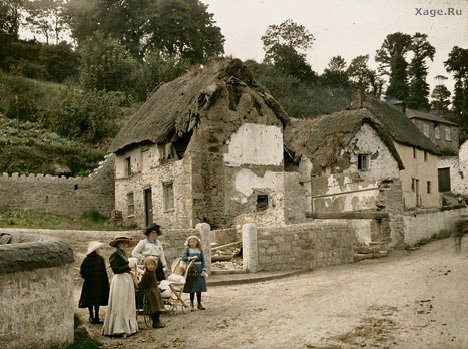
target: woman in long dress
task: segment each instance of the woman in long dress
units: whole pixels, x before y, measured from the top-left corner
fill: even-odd
[[[134,281],[130,272],[131,268],[125,250],[136,243],[127,237],[121,236],[115,238],[110,243],[111,247],[116,247],[116,251],[110,256],[110,265],[114,275],[111,282],[108,306],[102,331],[102,335],[113,336],[121,336],[126,337],[139,331],[136,316],[135,291]]]

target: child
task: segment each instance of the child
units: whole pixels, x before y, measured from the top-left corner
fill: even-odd
[[[125,250],[136,243],[127,237],[121,236],[115,238],[110,242],[110,246],[115,247],[116,251],[110,256],[110,265],[114,274],[110,288],[109,303],[102,331],[102,335],[113,336],[123,336],[124,338],[138,331],[138,326],[136,316],[135,291],[133,278],[130,273],[132,266],[127,257]]]
[[[99,306],[104,306],[108,304],[109,290],[109,283],[104,258],[98,254],[100,248],[104,246],[105,244],[98,241],[91,241],[88,245],[86,255],[80,267],[80,273],[84,281],[79,302],[79,308],[88,308],[89,312],[89,322],[92,324],[103,324],[99,317]]]
[[[144,265],[145,271],[138,286],[139,291],[145,295],[148,302],[147,309],[152,319],[152,328],[162,328],[166,326],[160,321],[160,314],[164,309],[164,304],[159,290],[155,272],[157,267],[158,261],[156,257],[149,256],[144,259]]]
[[[195,261],[188,272],[186,282],[183,291],[185,293],[190,293],[190,298],[191,310],[194,310],[194,297],[196,292],[197,298],[197,308],[204,311],[205,309],[201,302],[201,293],[207,291],[205,278],[207,275],[205,267],[204,257],[201,245],[201,242],[199,238],[195,236],[189,236],[184,245],[187,246],[186,247],[183,253],[182,260],[186,262],[193,260]]]

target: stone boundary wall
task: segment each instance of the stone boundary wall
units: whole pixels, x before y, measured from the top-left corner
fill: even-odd
[[[85,178],[79,177],[61,177],[48,174],[33,174],[3,173],[0,177],[0,206],[7,206],[12,209],[29,210],[77,217],[86,212],[95,209],[107,217],[114,208],[114,155],[107,157],[94,172]]]
[[[1,347],[5,349],[33,348],[42,349],[48,349],[52,347],[65,347],[74,341],[74,323],[73,284],[72,270],[73,254],[69,245],[56,239],[41,235],[16,232],[9,232],[13,238],[12,244],[0,246],[0,339]]]
[[[107,243],[111,241],[114,237],[122,235],[130,237],[137,242],[145,238],[142,230],[134,231],[82,231],[74,230],[20,229],[12,229],[0,228],[0,233],[21,234],[27,233],[33,236],[43,236],[51,238],[57,238],[68,243],[73,251],[75,259],[73,266],[73,275],[75,282],[79,283],[83,282],[79,273],[79,268],[85,256],[88,243],[95,240]],[[196,229],[184,229],[176,230],[164,229],[163,234],[160,238],[164,248],[166,260],[169,266],[177,258],[182,256],[185,241],[188,236],[195,235],[200,237],[200,232]],[[109,256],[116,250],[112,247],[108,245],[101,249],[100,254],[105,258],[108,269],[108,275],[110,279],[113,275],[108,262]],[[130,248],[129,254],[132,252]]]
[[[268,271],[275,270],[298,269],[309,269],[318,267],[352,262],[354,253],[353,240],[353,227],[345,221],[340,222],[324,220],[316,220],[310,223],[265,228],[259,227],[257,233],[258,255],[258,270],[263,270]]]
[[[439,210],[431,209],[412,213],[408,212],[402,215],[405,235],[404,238],[405,244],[412,246],[423,239],[430,238],[433,234],[437,234],[442,230],[454,231],[457,220],[461,219],[463,215],[468,215],[468,207],[461,208],[450,210]]]
[[[240,239],[240,235],[236,228],[226,228],[228,229],[223,229],[211,230],[211,241],[216,243],[218,245],[222,245],[227,244],[241,240]]]

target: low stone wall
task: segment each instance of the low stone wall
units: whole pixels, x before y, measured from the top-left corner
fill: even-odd
[[[257,234],[258,256],[258,270],[263,270],[308,269],[323,266],[339,264],[352,262],[354,250],[353,245],[353,227],[345,222],[335,222],[327,220],[316,220],[310,223],[282,226],[271,228],[258,228]]]
[[[66,230],[50,230],[44,229],[40,230],[24,229],[8,229],[0,228],[0,233],[21,234],[27,233],[37,237],[41,236],[57,238],[67,242],[71,247],[75,256],[75,261],[73,266],[75,282],[81,282],[81,278],[79,274],[79,268],[85,256],[88,243],[95,240],[107,243],[117,236],[122,235],[130,237],[136,241],[140,241],[146,237],[141,230],[135,231],[88,231]],[[165,229],[160,239],[164,247],[166,262],[170,265],[173,260],[181,256],[184,248],[184,243],[187,237],[191,235],[195,235],[200,236],[199,231],[195,229],[171,230]],[[101,249],[101,255],[108,261],[109,256],[116,250],[108,245]],[[109,268],[108,274],[110,278],[112,274]]]
[[[0,206],[7,206],[12,209],[25,210],[33,210],[41,212],[77,217],[86,212],[95,210],[108,217],[114,207],[114,156],[109,156],[89,177],[83,178],[79,177],[69,178],[40,174],[33,174],[3,173],[0,177]]]
[[[412,246],[423,239],[430,238],[433,234],[437,234],[442,230],[454,231],[456,222],[464,215],[468,215],[468,207],[461,208],[450,210],[445,210],[441,211],[437,209],[413,212],[413,213],[408,212],[403,215],[404,232],[405,232],[404,240],[407,245]]]
[[[222,245],[227,244],[234,242],[239,241],[240,237],[238,232],[236,228],[227,228],[229,229],[224,229],[212,230],[211,233],[211,241],[214,242],[218,245]]]
[[[43,235],[9,232],[13,237],[13,243],[9,245],[0,245],[0,346],[5,349],[29,348],[48,349],[52,347],[65,347],[74,341],[73,332],[74,327],[73,280],[72,272],[73,254],[70,246],[66,243]]]

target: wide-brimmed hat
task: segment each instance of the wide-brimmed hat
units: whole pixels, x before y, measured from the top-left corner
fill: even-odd
[[[193,239],[197,240],[201,245],[201,241],[199,237],[192,235],[194,236],[189,236],[186,240],[184,244],[187,248],[189,245],[189,240]]]
[[[106,245],[106,244],[99,241],[92,241],[88,243],[88,247],[86,253],[86,255],[88,255],[93,252],[100,248],[101,248]]]
[[[145,230],[144,233],[147,237],[152,231],[155,231],[159,237],[160,234],[161,235],[162,235],[161,228],[158,224],[151,223]]]
[[[124,236],[117,236],[108,244],[113,247],[117,247],[117,244],[121,242],[127,242],[129,243],[129,247],[132,247],[136,245],[136,242],[131,239],[131,238]]]

